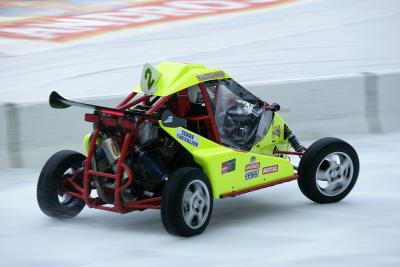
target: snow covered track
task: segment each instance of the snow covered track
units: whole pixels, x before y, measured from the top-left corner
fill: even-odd
[[[187,240],[171,236],[163,230],[159,211],[146,211],[122,215],[86,209],[74,219],[63,222],[51,219],[42,214],[36,203],[35,189],[39,170],[0,170],[0,210],[3,217],[0,221],[0,257],[2,266],[14,267],[35,266],[47,267],[54,266],[84,267],[129,266],[274,266],[282,267],[301,266],[311,267],[330,266],[374,267],[378,266],[395,267],[400,266],[399,226],[400,216],[398,210],[400,206],[398,164],[395,159],[400,158],[400,144],[394,141],[400,138],[400,134],[345,138],[354,145],[360,156],[361,170],[358,181],[350,195],[341,203],[325,205],[314,204],[301,195],[295,181],[233,198],[217,201],[209,227],[202,235]],[[385,160],[376,154],[385,152]]]

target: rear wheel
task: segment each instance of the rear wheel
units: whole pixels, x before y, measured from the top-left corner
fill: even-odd
[[[161,213],[163,225],[168,232],[175,235],[188,237],[202,233],[208,225],[212,213],[213,205],[213,199],[211,186],[207,177],[200,169],[194,168],[184,167],[177,170],[170,176],[168,181],[163,190],[161,206]]]
[[[37,189],[37,199],[40,209],[47,215],[54,218],[63,219],[72,218],[79,214],[85,205],[84,201],[78,198],[75,198],[69,195],[62,193],[62,186],[66,179],[75,174],[82,167],[82,163],[85,159],[85,156],[77,152],[66,150],[58,152],[48,159],[40,174]]]
[[[311,145],[307,150],[300,161],[299,170],[299,175],[298,184],[303,194],[311,200],[318,203],[333,203],[341,200],[348,195],[357,181],[359,170],[359,160],[356,152],[352,146],[340,139],[328,137],[319,140]]]

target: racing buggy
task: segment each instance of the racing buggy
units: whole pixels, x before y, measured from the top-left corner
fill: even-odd
[[[75,106],[92,109],[93,112],[85,114],[85,120],[93,125],[93,131],[84,137],[86,155],[70,150],[59,151],[48,159],[40,174],[37,187],[37,198],[40,209],[48,216],[61,219],[73,218],[85,207],[121,213],[151,209],[160,209],[162,222],[166,230],[171,234],[188,237],[202,233],[208,225],[213,209],[213,201],[234,196],[286,182],[296,180],[303,194],[312,201],[319,203],[331,203],[340,201],[350,192],[357,180],[359,169],[359,161],[356,151],[345,141],[331,137],[320,139],[307,148],[302,146],[283,118],[277,113],[280,108],[278,104],[269,104],[252,94],[236,82],[224,71],[195,64],[185,64],[173,62],[162,62],[156,67],[145,63],[140,84],[115,108],[104,107],[67,100],[55,92],[51,93],[49,101],[52,108],[64,108]],[[290,161],[289,154],[301,157],[298,165]]]

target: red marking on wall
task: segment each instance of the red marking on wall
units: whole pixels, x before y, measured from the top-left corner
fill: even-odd
[[[49,17],[42,17],[16,22],[4,23],[0,23],[0,37],[40,40],[57,41],[64,41],[109,31],[122,29],[139,27],[157,23],[161,23],[180,20],[242,11],[275,6],[277,5],[295,1],[295,0],[223,0],[216,1],[204,0],[189,0],[187,1],[165,1],[154,3],[145,3],[138,5],[105,11],[100,11],[78,14]]]

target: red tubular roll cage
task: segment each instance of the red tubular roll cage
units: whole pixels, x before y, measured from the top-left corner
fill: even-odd
[[[76,198],[84,200],[88,207],[93,208],[121,213],[127,213],[132,211],[148,209],[160,209],[161,196],[160,196],[123,203],[121,200],[121,192],[130,186],[134,179],[134,174],[130,167],[124,163],[127,153],[132,150],[132,146],[137,142],[138,127],[147,120],[143,117],[136,122],[131,121],[123,117],[124,113],[112,112],[112,113],[107,110],[100,110],[100,113],[105,113],[104,117],[94,114],[86,114],[84,120],[95,123],[95,128],[90,139],[87,158],[83,167],[83,173],[81,171],[77,172],[66,180],[62,185],[61,191]],[[116,163],[117,168],[114,174],[96,171],[91,169],[91,163],[97,146],[96,141],[101,131],[106,126],[119,126],[125,130],[125,134],[121,146],[120,157]],[[206,86],[201,82],[199,85],[205,103],[206,111],[206,115],[196,116],[184,116],[189,121],[196,122],[199,129],[199,122],[203,121],[206,127],[208,138],[220,144],[220,137],[218,132],[212,107]],[[122,111],[133,107],[141,103],[153,105],[144,113],[147,115],[153,115],[164,106],[170,100],[169,96],[160,97],[148,95],[144,95],[134,99],[137,93],[132,92],[115,108]],[[89,188],[94,176],[99,177],[104,177],[115,180],[114,193],[114,205],[104,203],[99,197],[91,197]],[[237,192],[235,195],[255,190],[276,184],[276,183],[251,188],[242,192]],[[301,155],[303,153],[286,151],[276,151],[273,153]],[[68,191],[65,187],[68,182],[77,192]],[[83,177],[83,186],[76,181],[77,177]],[[128,175],[124,182],[122,178],[124,172]],[[158,121],[152,118],[146,118],[156,123]],[[228,197],[233,195],[227,194],[221,197]],[[297,177],[290,177],[290,180],[296,179]],[[151,96],[155,98],[150,102]]]
[[[143,117],[135,123],[126,120],[117,112],[111,113],[105,110],[99,112],[105,114],[104,118],[94,114],[86,114],[84,120],[95,123],[95,128],[90,138],[87,158],[83,167],[83,172],[78,172],[71,176],[63,183],[62,188],[63,193],[70,195],[73,197],[83,199],[89,208],[93,208],[121,213],[125,213],[137,210],[152,209],[160,209],[161,196],[160,196],[123,203],[121,200],[121,192],[127,188],[132,184],[134,177],[133,172],[129,166],[124,163],[127,153],[132,150],[132,145],[136,144],[137,128],[147,120]],[[96,171],[91,169],[91,163],[97,146],[96,142],[101,131],[106,126],[121,126],[126,132],[121,146],[120,157],[116,164],[117,168],[115,174]],[[100,177],[104,177],[115,180],[114,193],[114,205],[106,204],[98,197],[90,197],[90,185],[95,176]],[[148,104],[151,97],[155,97],[155,104],[144,113],[147,115],[153,115],[169,101],[170,96],[159,97],[144,95],[134,99],[137,93],[132,91],[115,109],[125,110],[133,107],[141,103]],[[219,143],[220,140],[215,121],[214,115],[205,85],[201,83],[199,87],[202,93],[206,108],[207,115],[185,118],[190,121],[204,121],[207,128],[207,133],[209,138]],[[65,189],[68,182],[77,192]],[[82,177],[83,173],[83,186],[76,181],[77,177]],[[122,178],[124,172],[128,175],[124,182]],[[149,117],[148,120],[157,121]]]

